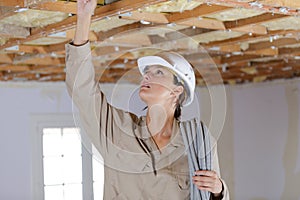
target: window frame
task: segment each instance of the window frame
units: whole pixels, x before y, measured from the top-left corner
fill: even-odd
[[[43,128],[58,128],[73,127],[77,127],[74,122],[73,118],[73,114],[50,114],[33,114],[30,116],[31,126],[31,150],[32,154],[31,183],[31,188],[32,200],[44,200],[44,185],[43,162],[43,137],[42,139],[43,132]],[[92,154],[90,153],[92,149],[92,145],[86,137],[85,134],[81,134],[82,146],[81,144],[82,152],[82,190],[83,200],[93,200],[93,179],[92,158]]]

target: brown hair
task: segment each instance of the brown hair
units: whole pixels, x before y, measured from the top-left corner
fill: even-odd
[[[181,116],[181,107],[183,102],[185,98],[185,93],[183,93],[185,92],[181,93],[178,99],[174,114],[174,118],[178,121]],[[181,87],[185,88],[183,84],[182,85],[182,81],[180,81],[180,78],[175,75],[173,75],[174,79],[173,77],[173,83],[178,86],[183,86]]]

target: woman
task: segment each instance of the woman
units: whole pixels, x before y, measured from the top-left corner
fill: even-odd
[[[189,104],[192,100],[194,95],[195,81],[194,73],[189,63],[182,57],[175,53],[166,53],[140,58],[138,62],[139,68],[143,76],[139,93],[140,97],[147,105],[147,115],[139,118],[132,114],[118,109],[108,104],[94,79],[94,69],[91,59],[91,55],[88,37],[91,16],[96,6],[96,0],[77,0],[77,25],[74,39],[71,44],[66,45],[66,58],[67,72],[66,83],[70,94],[80,113],[81,121],[85,131],[104,159],[105,169],[104,199],[127,199],[131,200],[140,199],[172,199],[176,200],[189,199],[190,195],[190,181],[188,161],[182,137],[179,130],[180,106]],[[199,190],[209,191],[212,199],[229,199],[228,191],[224,181],[219,178],[219,169],[216,148],[213,148],[212,170],[203,170],[195,171],[195,176],[192,177],[192,184],[196,185]]]

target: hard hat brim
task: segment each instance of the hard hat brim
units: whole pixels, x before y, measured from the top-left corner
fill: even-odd
[[[194,88],[189,83],[189,81],[184,74],[183,74],[179,71],[172,65],[164,59],[158,56],[144,56],[146,57],[142,57],[137,60],[138,67],[141,74],[144,75],[145,68],[148,66],[157,65],[159,65],[167,68],[175,72],[178,77],[183,80],[185,89],[187,94],[187,96],[184,101],[182,106],[186,106],[190,104],[193,100],[193,94]]]

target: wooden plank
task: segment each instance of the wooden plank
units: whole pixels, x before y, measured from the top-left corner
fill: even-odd
[[[58,43],[60,44],[46,45],[19,45],[19,52],[31,53],[38,54],[42,54],[53,53],[53,52],[57,54],[64,54],[65,48],[65,43]]]
[[[248,47],[247,51],[252,51],[256,50],[269,48],[272,47],[279,47],[294,44],[299,43],[299,41],[297,39],[293,38],[281,38],[271,41],[264,41],[253,43],[249,43],[249,47]]]
[[[219,30],[224,30],[226,29],[225,25],[221,21],[213,19],[204,18],[192,17],[194,18],[190,18],[179,21],[178,24],[183,25],[190,26],[194,26],[200,28],[212,29]]]
[[[123,45],[127,44],[132,45],[150,45],[152,44],[150,38],[149,39],[148,35],[141,33],[131,33],[133,34],[121,35],[118,37],[110,38],[108,39],[110,44],[119,44]]]
[[[162,13],[150,13],[137,11],[133,11],[125,15],[120,15],[121,20],[122,19],[133,20],[138,20],[142,21],[143,20],[149,22],[156,23],[160,23],[164,24],[169,23],[168,19],[166,18],[166,14]]]
[[[7,54],[1,53],[0,56],[0,63],[12,63],[13,62],[14,54]]]
[[[137,10],[138,8],[167,1],[168,0],[121,0],[123,1],[118,1],[114,3],[103,6],[101,6],[95,9],[95,13],[92,17],[92,21],[96,21],[108,16],[120,15],[120,13],[125,13],[130,11]],[[27,42],[52,33],[55,33],[67,30],[75,27],[77,19],[76,15],[74,16],[68,17],[68,18],[60,22],[48,25],[48,26],[37,28],[32,29],[31,34],[30,36],[24,39],[20,40],[19,39],[19,43]],[[5,45],[0,46],[0,50],[17,44],[17,41],[13,40],[9,40]]]
[[[262,25],[252,24],[244,26],[234,28],[231,30],[241,32],[250,33],[258,35],[264,35],[268,33],[268,31],[266,27]]]
[[[63,74],[59,74],[51,75],[53,74],[44,75],[46,74],[41,74],[40,78],[38,80],[42,82],[54,82],[65,81],[65,75],[66,77],[65,73],[61,73]]]
[[[16,72],[25,71],[29,71],[30,69],[30,67],[26,65],[0,65],[0,71],[7,71]]]
[[[77,13],[77,4],[76,2],[66,1],[52,1],[48,2],[44,2],[36,4],[35,4],[29,8],[41,10],[53,11],[56,11],[68,13],[75,14]]]
[[[279,54],[278,48],[267,48],[263,49],[259,49],[254,51],[248,51],[242,52],[245,54],[250,55],[254,55],[261,56],[259,55],[268,56],[274,56]]]
[[[281,55],[285,54],[292,55],[296,55],[294,56],[298,55],[296,56],[300,55],[300,47],[291,48],[293,47],[288,48],[282,47],[284,48],[279,48],[279,54]]]
[[[73,29],[70,29],[64,32],[66,32],[66,38],[70,39],[71,41],[74,37],[75,33],[75,28],[71,28]],[[93,32],[95,31],[91,31],[90,30],[89,35],[88,37],[90,41],[97,41],[98,39],[97,33]]]
[[[97,33],[97,39],[101,41],[102,41],[114,35],[119,34],[125,32],[129,31],[127,30],[132,30],[136,29],[137,30],[141,28],[148,27],[154,27],[151,25],[146,25],[142,24],[139,22],[134,22],[136,23],[128,24],[118,27],[114,28],[107,31],[101,31]]]
[[[133,48],[131,47],[114,46],[100,46],[102,47],[97,47],[93,49],[92,54],[94,56],[103,56],[111,54],[118,52],[123,52],[128,51]]]
[[[222,63],[233,63],[243,61],[249,60],[253,59],[258,58],[258,57],[257,55],[232,55],[234,56],[226,57],[222,57]],[[260,57],[264,57],[263,56],[259,56]]]
[[[176,41],[176,39],[178,43],[178,40],[183,39],[187,37],[191,37],[197,35],[213,31],[214,30],[200,28],[194,27],[189,27],[181,29],[175,31],[171,31],[167,33],[166,32],[163,36],[155,34],[147,36],[150,38],[152,44],[156,44],[171,41]]]
[[[65,58],[61,58],[47,57],[40,56],[42,57],[34,56],[36,57],[29,57],[26,55],[24,56],[19,56],[15,58],[14,63],[15,64],[20,64],[37,65],[64,65],[65,63]]]
[[[18,7],[16,6],[21,7],[25,7],[26,5],[25,0],[0,0],[0,6],[3,7],[1,6],[5,6]]]
[[[211,5],[212,4],[217,4],[232,7],[240,8],[240,7],[244,8],[253,9],[257,9],[268,12],[273,13],[277,13],[282,14],[281,6],[274,6],[277,4],[282,4],[282,1],[283,1],[286,6],[290,8],[286,10],[284,14],[289,15],[297,15],[299,6],[298,5],[298,1],[293,0],[266,0],[270,2],[271,3],[265,3],[264,0],[254,1],[256,0],[245,0],[241,1],[231,0],[210,0]],[[290,2],[284,2],[285,1],[292,1]]]
[[[266,4],[277,7],[279,6],[284,7],[295,8],[299,9],[300,7],[300,1],[294,0],[261,0],[261,3]]]
[[[32,66],[31,68],[31,72],[41,74],[51,74],[55,75],[56,74],[65,73],[65,67],[63,66],[64,67],[58,66],[60,67],[54,66]]]
[[[289,35],[297,34],[294,36],[297,37],[296,35],[297,35],[299,31],[297,30],[279,30],[275,31],[269,31],[268,34],[264,35],[260,35],[250,34],[252,35],[246,34],[239,37],[222,40],[216,41],[211,42],[207,44],[202,44],[203,46],[208,47],[226,45],[240,43],[244,42],[248,42],[252,40],[269,38],[275,36],[275,35],[278,36],[284,35],[282,36]]]
[[[219,51],[224,52],[240,52],[241,50],[240,44],[228,44],[230,45],[226,45],[220,46]]]
[[[258,24],[264,22],[271,21],[285,17],[287,17],[288,16],[281,14],[265,13],[263,14],[247,18],[239,19],[240,20],[228,21],[223,22],[227,30],[228,29],[232,29],[238,27],[244,26],[252,24]]]
[[[36,74],[34,74],[30,72],[13,72],[15,73],[11,73],[5,74],[5,80],[9,81],[13,80],[11,81],[24,81],[33,80],[37,80],[37,78]]]
[[[167,20],[168,18],[169,23],[177,22],[181,20],[184,20],[188,18],[192,18],[196,17],[210,14],[223,11],[229,9],[231,9],[231,7],[216,5],[200,4],[202,5],[200,5],[192,10],[187,10],[182,12],[178,12],[167,15],[166,16]]]

